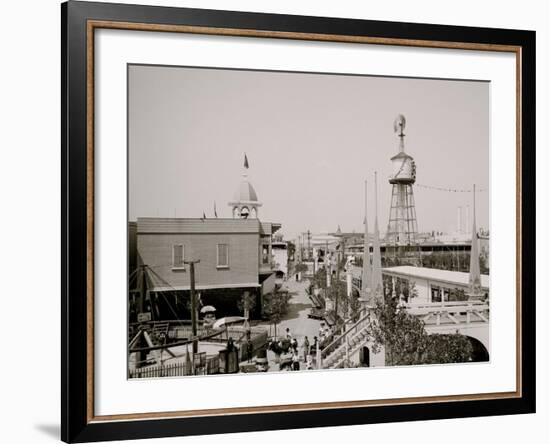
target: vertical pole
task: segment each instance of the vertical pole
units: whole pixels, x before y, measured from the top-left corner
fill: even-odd
[[[144,306],[145,294],[147,290],[146,269],[146,265],[142,264],[141,267],[141,274],[142,272],[141,281],[141,286],[139,299],[138,306],[138,313],[144,313]],[[141,351],[136,354],[136,368],[140,368],[147,357],[147,352]],[[139,340],[136,345],[140,348],[143,336],[143,330],[141,330],[141,325],[139,326],[141,332]]]
[[[318,254],[315,254],[313,258],[313,275],[315,276],[317,274],[318,260]],[[318,253],[317,251],[316,253]]]
[[[245,322],[248,322],[249,316],[249,293],[248,291],[244,291],[243,297],[244,301],[244,312],[243,314],[247,321]]]
[[[322,359],[321,354],[321,352],[319,344],[320,341],[318,339],[316,346],[316,365],[317,369],[321,369],[322,368],[322,364],[321,359]]]
[[[146,266],[142,264],[141,268],[142,274],[141,290],[140,292],[139,303],[138,307],[139,313],[143,313],[144,309],[144,305],[145,295],[147,287],[146,276]]]
[[[195,264],[200,262],[200,260],[193,261],[184,261],[184,263],[189,265],[190,269],[190,288],[191,310],[192,333],[193,341],[193,345],[192,350],[195,355],[198,351],[197,330],[197,322],[198,324],[197,315],[196,297],[195,286]]]
[[[331,285],[331,267],[328,250],[328,241],[326,241],[325,246],[325,257],[326,277],[326,283],[328,289]]]
[[[337,302],[340,296],[339,291],[340,285],[341,287],[340,278],[340,262],[337,256],[336,261],[336,283],[335,288],[336,294],[336,298]],[[349,310],[349,300],[347,306],[348,312]],[[336,305],[336,308],[338,308],[338,305]]]

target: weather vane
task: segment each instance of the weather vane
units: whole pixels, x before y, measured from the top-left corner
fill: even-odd
[[[406,135],[403,132],[404,129],[406,125],[406,120],[404,116],[405,115],[400,114],[395,118],[394,123],[394,132],[398,133],[399,132],[398,136],[402,138]]]

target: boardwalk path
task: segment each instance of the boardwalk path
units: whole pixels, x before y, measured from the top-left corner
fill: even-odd
[[[319,331],[320,321],[308,318],[312,305],[305,291],[309,283],[307,280],[300,282],[293,280],[289,280],[284,283],[283,287],[287,289],[292,296],[288,312],[277,326],[277,336],[280,338],[285,336],[286,328],[289,328],[292,337],[298,339],[300,358],[303,354],[302,346],[306,335],[311,345],[313,343],[313,337],[318,335]],[[269,371],[278,371],[278,366],[275,362],[275,356],[273,352],[268,352],[268,358],[270,365]],[[274,334],[273,326],[266,323],[264,325],[268,331],[270,336]],[[305,365],[301,361],[301,369],[305,369]]]

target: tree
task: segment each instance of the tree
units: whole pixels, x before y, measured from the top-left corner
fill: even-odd
[[[391,366],[420,364],[427,345],[427,334],[424,328],[424,323],[418,318],[409,314],[404,307],[397,306],[398,298],[392,298],[390,292],[390,296],[384,301],[377,299],[375,305],[373,313],[374,315],[369,326],[369,335],[373,341],[373,352],[378,353],[381,349],[381,347],[385,347],[386,365]]]
[[[468,362],[472,360],[473,352],[473,346],[466,336],[457,333],[455,334],[433,334],[428,337],[428,346],[422,363],[426,364],[457,363],[464,362]]]
[[[489,252],[487,248],[486,247],[482,247],[480,255],[480,272],[483,274],[489,274],[490,270],[489,267]]]
[[[326,276],[326,270],[323,268],[319,269],[318,269],[312,279],[312,283],[315,288],[325,289],[327,287]]]
[[[279,292],[275,290],[274,292],[266,295],[264,299],[264,311],[265,315],[269,318],[270,322],[274,324],[275,328],[275,336],[277,336],[276,329],[277,329],[277,325],[281,320],[284,315],[288,312],[289,303],[291,296],[288,292]]]
[[[418,297],[418,292],[416,288],[416,284],[414,281],[410,281],[406,279],[398,278],[393,278],[390,276],[383,276],[383,281],[384,293],[387,295],[394,295],[399,298],[402,294],[406,302],[410,302],[412,298]],[[394,281],[395,283],[395,289],[394,286]]]
[[[247,291],[245,291],[238,302],[237,301],[237,306],[240,312],[241,311],[245,316],[247,311],[249,312],[247,313],[253,312],[256,306],[256,296],[253,294]]]
[[[449,295],[449,301],[466,301],[470,298],[466,295],[464,290],[462,289],[455,288],[450,290]]]
[[[409,314],[406,308],[398,304],[398,298],[393,298],[390,291],[384,299],[376,300],[368,333],[373,342],[373,352],[378,353],[384,346],[387,366],[430,364],[441,364],[471,361],[473,353],[472,345],[466,336],[460,334],[444,335],[434,334],[429,336],[424,327],[424,322],[417,317]]]
[[[347,306],[346,308],[348,315],[352,320],[353,323],[357,322],[362,309],[362,305],[359,299],[358,293],[356,291],[352,291],[351,297],[346,298],[347,302]]]
[[[330,286],[326,292],[327,296],[333,303],[334,310],[332,311],[335,317],[338,322],[341,314],[348,312],[348,308],[350,308],[350,301],[347,296],[347,287],[344,282],[333,279]],[[339,311],[336,314],[336,308]]]
[[[293,261],[295,260],[295,256],[296,246],[292,241],[287,241],[287,252],[288,262]]]

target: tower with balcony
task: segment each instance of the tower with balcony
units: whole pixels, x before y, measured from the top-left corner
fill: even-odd
[[[392,185],[391,205],[385,241],[386,245],[386,258],[409,264],[420,265],[420,252],[417,239],[418,231],[413,189],[413,185],[416,180],[416,165],[413,157],[406,153],[404,145],[406,118],[399,113],[394,122],[394,132],[398,135],[399,141],[398,153],[391,158],[393,170],[388,182]]]

